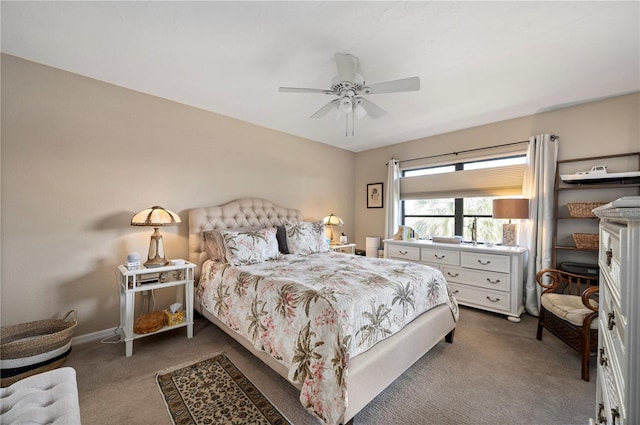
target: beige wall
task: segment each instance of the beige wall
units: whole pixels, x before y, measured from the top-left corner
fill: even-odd
[[[355,232],[357,245],[364,246],[366,236],[384,236],[384,209],[366,209],[365,189],[368,183],[385,181],[387,169],[385,164],[392,158],[404,160],[526,140],[532,135],[548,133],[559,135],[559,160],[640,151],[640,94],[636,93],[554,110],[533,115],[476,127],[362,152],[356,155],[355,210],[357,219]]]
[[[282,205],[302,209],[308,219],[318,219],[332,211],[344,219],[346,235],[364,249],[366,236],[381,236],[384,228],[384,209],[366,209],[365,184],[385,181],[386,163],[390,158],[407,159],[524,140],[540,132],[560,135],[560,159],[640,150],[640,94],[627,95],[403,143],[356,154],[211,113],[8,56],[2,54],[1,247],[1,325],[53,317],[74,308],[80,312],[76,336],[118,326],[119,302],[114,270],[132,250],[146,255],[151,229],[131,227],[128,222],[136,211],[158,204],[177,212],[186,221],[188,208],[220,204],[244,196],[260,196]],[[187,226],[162,228],[168,258],[187,258]]]
[[[80,335],[115,327],[119,322],[119,301],[114,269],[125,260],[128,252],[137,251],[146,256],[151,228],[131,227],[128,223],[135,212],[153,205],[161,205],[180,214],[185,224],[161,229],[168,258],[187,258],[187,212],[189,208],[222,204],[240,197],[256,196],[272,200],[279,205],[301,209],[307,219],[318,219],[332,212],[344,219],[347,236],[354,238],[353,186],[355,153],[339,149],[97,81],[2,54],[2,150],[1,319],[3,325],[50,318],[72,309],[78,310],[79,322],[75,334]]]

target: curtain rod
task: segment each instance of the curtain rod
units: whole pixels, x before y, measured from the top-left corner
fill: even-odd
[[[454,155],[458,155],[458,154],[471,152],[484,150],[502,147],[521,144],[530,142],[527,140],[525,141],[515,142],[504,144],[487,147],[478,148],[465,150],[461,151],[448,153],[429,156],[422,157],[403,160],[398,160],[400,163],[426,159],[430,159],[440,157]]]
[[[428,159],[459,154],[496,148],[527,143],[529,143],[529,140],[525,140],[523,141],[515,142],[498,145],[486,147],[465,150],[461,151],[435,155],[422,157],[403,160],[396,160],[400,163],[426,159]],[[559,136],[551,135],[551,141],[555,141],[555,140],[559,139]]]

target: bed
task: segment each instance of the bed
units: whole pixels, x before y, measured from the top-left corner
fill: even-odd
[[[243,198],[221,206],[196,208],[189,211],[189,261],[196,264],[196,310],[232,337],[258,358],[301,391],[300,402],[323,423],[347,423],[384,389],[441,340],[452,341],[458,315],[457,304],[439,270],[418,264],[329,252],[322,223],[305,222],[301,210],[281,207],[261,198]]]

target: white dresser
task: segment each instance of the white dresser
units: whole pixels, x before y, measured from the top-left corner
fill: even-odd
[[[599,256],[600,278],[600,297],[596,416],[595,422],[601,424],[631,425],[640,424],[640,222],[640,196],[621,198],[594,210],[595,214],[600,218],[600,241]]]
[[[388,239],[383,241],[385,245],[385,256],[389,258],[420,262],[440,269],[452,289],[459,304],[507,315],[510,320],[518,322],[524,309],[523,298],[523,264],[526,248],[494,246],[438,243],[427,241],[405,241]]]

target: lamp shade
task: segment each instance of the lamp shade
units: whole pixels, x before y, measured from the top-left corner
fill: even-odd
[[[498,219],[529,219],[529,200],[521,198],[510,198],[506,199],[493,199],[493,210],[492,217]]]
[[[344,224],[342,219],[332,213],[328,216],[324,217],[323,221],[325,225],[332,226],[341,226]]]
[[[182,223],[180,217],[176,214],[159,206],[155,206],[136,213],[131,220],[131,225],[142,226],[150,226],[155,227],[175,225]]]

